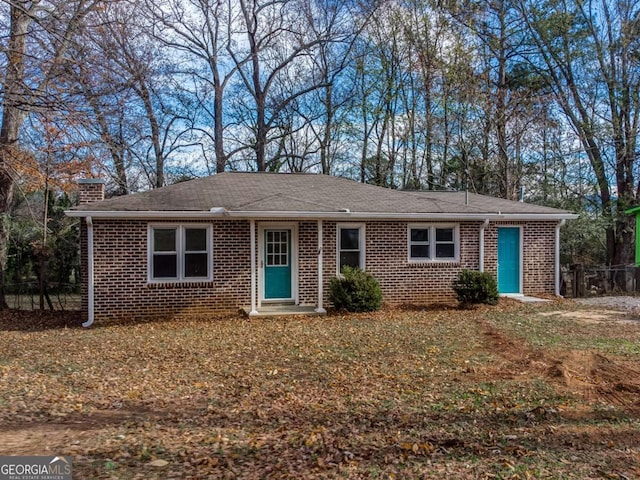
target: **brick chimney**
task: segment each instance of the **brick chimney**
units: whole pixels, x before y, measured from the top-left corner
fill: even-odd
[[[104,200],[104,181],[101,179],[78,179],[79,191],[78,204],[81,205],[103,200]]]

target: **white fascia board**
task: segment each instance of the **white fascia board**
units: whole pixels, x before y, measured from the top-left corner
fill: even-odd
[[[214,217],[222,217],[226,214],[216,212],[204,211],[98,211],[76,210],[68,210],[64,213],[70,217],[83,217],[90,216],[94,218],[115,219],[162,219],[166,218],[179,219],[204,219]]]
[[[578,215],[567,213],[552,214],[548,213],[530,213],[526,214],[510,213],[477,213],[473,214],[465,213],[403,213],[369,212],[303,212],[257,211],[253,212],[230,211],[226,216],[238,218],[273,219],[281,218],[298,219],[349,220],[353,221],[368,220],[423,220],[466,221],[515,221],[535,220],[540,221],[558,221],[578,218]]]
[[[88,217],[110,219],[161,219],[165,218],[194,219],[228,218],[245,219],[295,219],[348,220],[411,220],[432,221],[436,220],[455,221],[553,221],[576,219],[578,215],[567,213],[472,213],[395,213],[373,212],[331,212],[271,211],[134,211],[104,211],[68,210],[64,213],[71,217]]]

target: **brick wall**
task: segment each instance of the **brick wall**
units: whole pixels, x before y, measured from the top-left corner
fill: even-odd
[[[317,278],[318,266],[318,259],[317,222],[313,221],[305,221],[299,223],[298,231],[299,247],[299,301],[301,305],[317,305],[317,300],[318,282]]]
[[[392,223],[367,223],[367,268],[380,282],[385,302],[392,304],[404,303],[421,304],[453,300],[451,284],[462,268],[478,269],[479,223],[460,223],[460,257],[458,262],[409,263],[407,257],[407,224],[403,222]]]
[[[147,221],[94,220],[95,319],[117,318],[176,317],[233,312],[250,304],[250,226],[247,220],[212,220],[213,262],[213,282],[147,284]],[[366,267],[380,282],[386,304],[424,304],[453,300],[451,283],[462,268],[477,269],[479,256],[479,233],[481,222],[460,222],[460,257],[458,262],[409,263],[407,257],[407,222],[366,222]],[[497,267],[497,229],[499,225],[522,225],[524,241],[524,294],[554,293],[554,237],[555,222],[522,222],[518,223],[490,224],[485,231],[485,270],[495,274]],[[315,305],[317,300],[317,221],[300,221],[298,225],[298,293],[302,305]],[[323,226],[323,267],[324,303],[328,306],[328,284],[336,273],[336,222],[324,221]],[[82,274],[86,278],[86,226],[83,220],[81,230]],[[83,284],[83,312],[87,311],[87,289]],[[260,225],[269,222],[256,222],[256,233]]]
[[[78,190],[78,204],[81,205],[103,200],[104,198],[104,182],[99,179],[82,179],[78,181],[79,192]]]
[[[107,318],[145,318],[180,317],[235,311],[250,303],[250,233],[248,221],[224,220],[212,222],[213,260],[213,278],[212,282],[164,283],[147,283],[147,221],[94,220],[94,267],[95,289],[95,321]]]

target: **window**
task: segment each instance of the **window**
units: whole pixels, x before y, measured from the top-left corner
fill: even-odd
[[[430,259],[430,249],[429,238],[430,228],[412,228],[410,231],[410,258],[415,259]]]
[[[266,232],[266,245],[267,249],[266,262],[267,266],[288,266],[289,262],[288,248],[289,242],[288,238],[289,236],[289,230],[275,231],[270,230]]]
[[[344,266],[356,267],[364,270],[365,264],[364,246],[365,232],[364,225],[360,224],[344,224],[337,227],[337,245],[338,255],[337,269],[339,274]]]
[[[456,257],[455,252],[454,228],[435,228],[435,259],[453,259]]]
[[[149,268],[148,275],[149,281],[173,281],[210,280],[212,275],[211,262],[211,227],[195,225],[160,225],[149,227]]]
[[[419,225],[409,225],[408,232],[408,251],[409,261],[414,262],[443,261],[458,261],[458,225]]]

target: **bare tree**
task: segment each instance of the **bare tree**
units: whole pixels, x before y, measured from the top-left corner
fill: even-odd
[[[250,94],[251,104],[242,103],[247,108],[240,115],[246,127],[251,129],[253,138],[249,143],[255,155],[255,165],[259,172],[274,166],[268,163],[266,155],[268,143],[272,140],[269,136],[278,123],[280,114],[295,100],[326,85],[324,79],[311,74],[308,58],[318,49],[334,40],[329,24],[320,29],[309,28],[309,20],[313,15],[307,9],[314,8],[312,2],[293,0],[239,0],[238,4],[240,12],[237,18],[238,32],[243,38],[239,43],[246,44],[245,48],[229,45],[228,51],[238,70],[245,93]],[[297,79],[288,83],[287,79]]]
[[[86,32],[82,43],[77,45],[76,55],[84,60],[73,67],[73,72],[81,88],[83,97],[90,106],[93,114],[89,119],[97,124],[101,139],[110,153],[115,169],[115,178],[121,194],[129,190],[127,175],[132,163],[136,169],[146,175],[150,186],[157,188],[165,185],[165,162],[171,154],[185,146],[182,138],[186,132],[185,123],[188,118],[180,113],[179,103],[174,100],[175,80],[167,71],[168,58],[151,32],[151,28],[128,2],[111,2],[94,15],[99,27]]]
[[[193,85],[191,95],[195,100],[195,109],[198,113],[193,118],[191,129],[210,139],[214,147],[216,171],[223,172],[235,150],[228,152],[225,145],[225,92],[238,67],[246,61],[240,61],[234,66],[228,54],[229,50],[233,48],[236,40],[233,24],[235,20],[234,2],[223,0],[146,0],[147,15],[154,23],[155,36],[158,41],[188,59],[184,67],[178,67],[173,71],[174,75],[189,78]],[[201,116],[205,120],[197,120]]]
[[[35,109],[55,108],[58,99],[51,95],[49,84],[60,72],[62,65],[69,60],[65,55],[85,18],[102,1],[98,0],[54,1],[11,0],[8,4],[8,37],[2,47],[5,60],[2,66],[3,72],[3,94],[0,100],[0,107],[2,111],[2,123],[0,127],[0,214],[3,218],[0,227],[0,269],[2,273],[0,284],[0,308],[8,308],[4,295],[4,272],[6,268],[7,216],[13,197],[14,177],[12,164],[19,160],[21,155],[20,138],[20,130],[26,116]]]
[[[603,216],[608,220],[607,236],[607,262],[612,265],[625,265],[633,261],[633,223],[631,217],[624,214],[624,210],[637,203],[640,192],[640,184],[636,181],[637,141],[640,125],[640,65],[637,60],[640,49],[640,5],[632,0],[589,0],[584,2],[542,3],[521,2],[520,7],[536,49],[536,55],[532,56],[531,63],[546,79],[560,107],[576,132],[596,178]],[[618,287],[626,289],[627,279],[621,274],[616,278]]]

